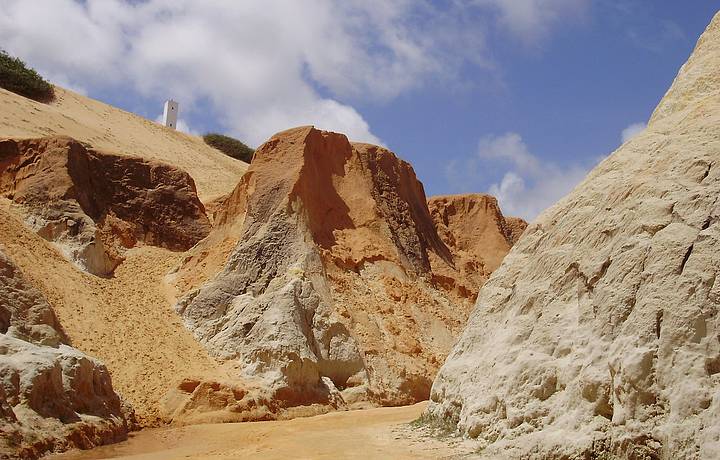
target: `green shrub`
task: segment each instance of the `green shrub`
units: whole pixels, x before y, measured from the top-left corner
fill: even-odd
[[[255,150],[249,147],[242,142],[231,137],[215,133],[208,133],[203,136],[205,143],[213,147],[231,157],[249,163],[251,162]]]
[[[50,102],[54,97],[54,89],[52,85],[44,79],[34,70],[26,66],[24,62],[18,58],[10,56],[4,51],[0,50],[0,87],[15,93],[40,102]]]

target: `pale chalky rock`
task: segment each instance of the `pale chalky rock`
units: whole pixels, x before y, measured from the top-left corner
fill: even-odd
[[[564,458],[720,458],[720,281],[720,102],[720,13],[701,37],[694,52],[655,111],[646,130],[600,163],[576,189],[532,223],[480,292],[475,309],[464,332],[435,379],[426,418],[456,424],[460,434],[479,440],[480,455],[489,458],[557,459]]]

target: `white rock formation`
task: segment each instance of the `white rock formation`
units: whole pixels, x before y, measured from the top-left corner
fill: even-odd
[[[632,139],[594,169],[572,193],[541,215],[528,229],[481,291],[469,324],[434,382],[427,416],[453,422],[464,435],[478,439],[484,456],[491,458],[720,458],[720,279],[720,63],[720,13],[700,39],[693,54],[654,113],[645,132]]]

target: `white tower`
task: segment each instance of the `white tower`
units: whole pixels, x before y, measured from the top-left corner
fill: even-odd
[[[163,121],[165,126],[176,130],[177,122],[178,110],[179,104],[175,100],[169,99],[164,103]]]

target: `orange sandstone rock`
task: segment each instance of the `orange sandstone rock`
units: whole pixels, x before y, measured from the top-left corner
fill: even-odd
[[[234,191],[216,208],[214,229],[186,258],[171,278],[179,293],[177,308],[187,326],[214,356],[237,364],[239,377],[266,387],[279,412],[311,403],[339,407],[345,404],[401,405],[427,399],[432,378],[466,320],[478,289],[515,240],[514,227],[505,221],[494,200],[485,196],[445,197],[431,200],[430,210],[423,188],[410,165],[383,147],[349,142],[344,135],[303,126],[278,133],[258,149],[252,164]],[[191,415],[197,419],[197,406]]]
[[[122,261],[124,251],[139,244],[145,244],[181,251],[188,249],[209,233],[210,226],[202,203],[198,200],[193,179],[186,173],[168,165],[137,158],[111,155],[89,149],[71,138],[58,136],[38,139],[18,140],[8,139],[0,141],[0,193],[22,206],[27,214],[27,221],[41,236],[57,243],[66,254],[79,265],[94,274],[107,275]]]

